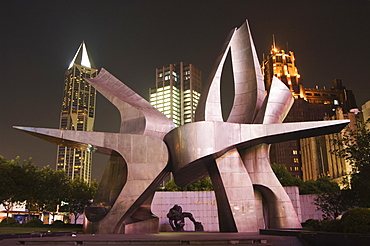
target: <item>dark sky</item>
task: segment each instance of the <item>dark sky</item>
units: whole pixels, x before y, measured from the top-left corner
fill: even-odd
[[[163,0],[131,1],[127,0],[85,1],[72,1],[0,0],[0,154],[10,160],[20,155],[21,160],[32,157],[35,164],[41,167],[46,165],[55,166],[56,146],[50,143],[12,129],[12,125],[58,128],[65,72],[80,44],[84,39],[88,50],[98,68],[103,67],[129,86],[147,100],[149,88],[155,86],[155,68],[178,62],[192,63],[202,71],[203,81],[205,81],[227,35],[232,28],[239,26],[248,18],[258,55],[261,59],[263,53],[268,53],[272,42],[272,35],[275,35],[276,45],[285,48],[289,43],[289,49],[295,52],[298,69],[305,87],[324,86],[331,87],[331,81],[336,78],[342,79],[345,86],[354,91],[359,107],[370,99],[370,81],[368,72],[370,68],[370,1],[364,0],[287,1],[267,0],[230,0],[226,1],[208,0]],[[95,130],[116,132],[119,125],[117,110],[98,94]],[[98,154],[94,154],[93,178],[99,178],[106,159]],[[225,97],[232,98],[228,89]]]

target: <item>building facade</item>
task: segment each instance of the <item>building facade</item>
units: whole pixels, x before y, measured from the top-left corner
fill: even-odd
[[[363,117],[363,121],[365,124],[368,119],[369,121],[370,116],[370,100],[366,102],[364,102],[366,103],[362,105],[362,113]],[[370,129],[370,123],[368,123],[366,124],[368,129]]]
[[[348,116],[350,110],[357,107],[354,95],[351,90],[347,90],[342,84],[341,79],[334,79],[332,88],[320,88],[317,86],[314,88],[305,88],[297,67],[294,52],[290,51],[286,52],[273,44],[268,56],[264,60],[261,65],[265,83],[267,90],[270,88],[273,76],[277,77],[287,85],[295,99],[292,107],[284,122],[317,121],[327,119],[331,119],[337,115],[339,109],[342,115],[334,119],[343,119]],[[342,159],[341,161],[330,153],[329,138],[334,138],[339,136],[319,136],[321,137],[299,140],[295,140],[271,145],[270,155],[271,161],[280,164],[284,164],[293,176],[302,178],[303,180],[316,179],[323,176],[336,177],[348,174],[348,168]],[[322,148],[326,146],[329,148]]]
[[[149,93],[150,95],[150,103],[161,112],[174,121],[175,125],[178,126],[186,124],[194,121],[196,107],[197,107],[201,91],[201,71],[191,64],[187,64],[180,62],[181,63],[167,65],[156,69],[156,87],[150,89]]]
[[[61,115],[60,116],[60,129],[82,131],[92,131],[94,124],[96,101],[96,89],[83,79],[86,78],[94,78],[99,73],[87,51],[85,43],[82,42],[65,74],[64,81],[64,88]],[[92,154],[91,150],[80,150],[62,146],[58,146],[56,170],[65,170],[67,176],[71,179],[80,178],[87,182],[91,182],[91,176]]]
[[[357,122],[361,114],[357,109],[349,110],[351,111],[344,114],[342,108],[339,107],[335,109],[335,114],[325,119],[326,120],[338,120],[349,119],[350,122],[346,128],[339,133],[332,134],[315,137],[300,139],[300,146],[302,153],[302,166],[303,180],[314,180],[320,177],[328,177],[332,179],[337,180],[340,185],[343,177],[349,175],[352,171],[352,167],[349,162],[334,153],[342,148],[338,143],[342,141],[344,135],[348,133],[347,130],[354,130],[358,127]]]

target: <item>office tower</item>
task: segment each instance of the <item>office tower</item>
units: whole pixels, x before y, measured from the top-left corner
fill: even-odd
[[[298,98],[302,96],[303,87],[300,82],[300,75],[296,66],[294,53],[291,51],[286,52],[276,47],[275,42],[274,41],[270,53],[267,57],[262,63],[262,70],[267,91],[269,90],[271,85],[273,76],[275,76],[285,83],[293,94],[294,98]]]
[[[201,71],[191,64],[186,64],[182,62],[176,64],[172,64],[156,69],[156,87],[150,89],[150,103],[169,118],[173,120],[176,126],[179,126],[188,123],[193,122],[201,91]]]
[[[99,73],[87,51],[85,43],[82,42],[76,53],[65,74],[64,81],[65,82],[63,95],[62,108],[60,119],[60,129],[83,131],[93,131],[95,113],[96,97],[96,90],[85,81],[84,78],[94,78]],[[89,150],[79,150],[74,148],[70,148],[62,146],[58,146],[57,161],[57,170],[65,170],[67,176],[71,179],[79,178],[90,183],[91,179],[92,152]]]
[[[289,87],[295,100],[291,110],[287,116],[284,122],[318,121],[331,118],[338,114],[337,110],[341,110],[342,113],[335,119],[343,119],[348,117],[351,109],[356,108],[356,103],[355,98],[351,90],[347,90],[342,84],[341,79],[334,79],[332,88],[328,89],[324,87],[306,88],[304,86],[296,64],[296,59],[292,51],[287,52],[277,47],[273,43],[270,53],[262,63],[261,66],[267,90],[270,88],[273,76],[277,77]],[[336,138],[333,136],[329,137],[325,136],[321,137],[289,141],[271,145],[270,157],[271,161],[280,164],[284,164],[293,176],[302,178],[303,180],[314,179],[325,176],[329,176],[334,178],[348,174],[348,168],[344,162],[344,160],[340,160],[330,152],[330,146],[323,148],[324,145],[329,143],[329,138]],[[316,169],[313,172],[312,168]]]
[[[366,121],[370,119],[370,100],[366,102],[362,106],[363,122],[366,123]],[[367,126],[370,130],[370,122],[369,124],[368,122]]]
[[[346,113],[344,113],[342,107],[337,107],[334,111],[333,115],[324,119],[327,120],[339,120],[348,119],[351,121],[344,130],[338,133],[319,136],[310,138],[300,139],[300,143],[302,162],[302,169],[303,180],[314,180],[320,177],[328,177],[337,181],[341,185],[342,177],[350,174],[352,170],[352,167],[348,161],[341,157],[340,157],[333,153],[343,148],[337,143],[342,141],[344,135],[347,134],[346,130],[354,130],[358,127],[357,122],[360,115],[358,109],[353,109]]]

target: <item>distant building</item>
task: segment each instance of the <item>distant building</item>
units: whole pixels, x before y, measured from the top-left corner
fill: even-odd
[[[370,117],[370,100],[368,101],[364,104],[363,103],[362,108],[363,120],[365,124],[366,122]],[[368,122],[367,126],[370,130],[370,122],[369,124]]]
[[[198,104],[201,92],[202,81],[201,76],[201,71],[193,65],[181,62],[176,64],[170,64],[156,69],[156,87],[149,90],[150,98],[150,104],[152,105],[174,122],[177,127],[194,121],[196,108]],[[164,180],[160,186],[164,186],[166,182],[170,181],[172,179],[172,175]]]
[[[201,91],[201,71],[191,64],[186,64],[181,62],[176,64],[172,64],[156,69],[156,87],[150,89],[150,103],[169,118],[173,120],[176,126],[183,125],[194,121],[196,107],[197,107]]]
[[[347,90],[342,84],[342,80],[334,79],[332,88],[324,88],[320,89],[317,85],[315,88],[305,88],[302,82],[296,63],[295,55],[292,51],[285,52],[284,50],[277,48],[274,43],[270,53],[262,63],[261,66],[267,90],[270,88],[273,76],[277,77],[286,84],[291,91],[295,100],[292,107],[284,122],[318,121],[333,117],[336,113],[336,111],[339,107],[345,116],[350,112],[350,110],[357,107],[354,95],[351,90]],[[271,161],[280,164],[284,164],[293,176],[302,178],[303,180],[314,179],[323,176],[329,176],[334,177],[342,174],[341,171],[331,173],[324,168],[320,171],[314,172],[313,170],[307,171],[313,166],[307,161],[311,161],[315,158],[320,159],[322,149],[318,148],[311,148],[308,152],[305,140],[294,140],[286,142],[279,143],[271,145],[270,157]],[[322,162],[326,162],[325,165],[328,166],[327,159],[322,158]],[[321,141],[323,137],[319,137],[314,141]],[[342,162],[337,165],[344,165]],[[343,170],[338,166],[338,170]]]
[[[87,51],[85,43],[82,42],[70,65],[65,73],[65,82],[63,95],[62,108],[60,118],[60,129],[84,131],[92,131],[94,124],[96,100],[96,90],[85,81],[84,78],[94,78],[99,73]],[[58,146],[56,170],[65,170],[67,176],[71,179],[80,178],[88,182],[92,181],[91,180],[92,153],[88,150],[84,151],[73,148]]]
[[[352,170],[352,166],[345,159],[338,156],[333,152],[341,149],[341,147],[335,141],[342,141],[343,135],[348,133],[347,130],[354,130],[358,127],[357,122],[360,115],[359,110],[355,109],[344,114],[342,109],[339,107],[335,109],[335,114],[325,119],[326,120],[338,120],[349,119],[350,122],[346,128],[339,133],[332,134],[315,137],[300,139],[300,146],[302,153],[302,166],[303,180],[314,180],[320,177],[328,177],[332,179],[337,179],[339,184],[342,177],[350,174]]]

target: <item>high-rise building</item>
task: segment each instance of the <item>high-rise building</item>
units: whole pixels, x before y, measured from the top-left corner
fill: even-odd
[[[64,81],[64,88],[61,115],[60,116],[60,129],[83,131],[93,131],[95,113],[96,99],[96,89],[83,79],[86,78],[94,78],[99,73],[87,51],[85,43],[82,42],[76,53],[65,74]],[[91,179],[92,152],[89,150],[81,150],[62,146],[58,146],[56,170],[65,170],[67,176],[71,179],[79,178],[90,183]]]
[[[366,121],[370,119],[370,100],[366,102],[364,102],[366,103],[362,105],[362,112],[363,118],[363,122],[366,123]],[[367,128],[369,128],[370,130],[370,123],[367,123]]]
[[[293,94],[294,98],[298,98],[302,97],[303,88],[300,81],[300,75],[296,66],[294,53],[291,51],[285,52],[284,50],[278,49],[274,43],[270,52],[270,53],[262,63],[262,70],[264,77],[266,88],[268,91],[271,85],[273,76],[277,77],[286,84]]]
[[[201,71],[191,64],[187,64],[180,62],[181,63],[167,65],[156,69],[156,87],[150,89],[150,103],[169,118],[173,120],[176,126],[178,126],[195,121],[194,120],[196,107],[197,107],[201,91]]]
[[[354,109],[344,114],[342,108],[339,107],[335,109],[335,114],[330,117],[325,118],[325,120],[339,120],[348,119],[351,121],[344,130],[338,133],[302,139],[300,139],[300,146],[302,153],[301,155],[302,159],[302,169],[303,180],[314,180],[320,177],[328,177],[335,180],[341,185],[342,177],[349,175],[352,171],[352,167],[348,161],[341,157],[340,157],[334,153],[342,148],[338,142],[342,141],[344,135],[348,134],[347,130],[354,130],[358,127],[357,122],[360,114],[358,109]]]
[[[347,90],[342,84],[341,80],[337,79],[333,81],[333,87],[329,89],[325,88],[320,89],[317,85],[315,88],[305,88],[296,65],[296,59],[292,51],[285,52],[284,50],[277,48],[273,43],[270,53],[262,63],[261,66],[267,90],[270,88],[273,76],[277,77],[289,87],[295,100],[291,110],[285,119],[285,122],[290,122],[311,121],[328,119],[334,116],[338,107],[342,110],[344,115],[348,115],[351,109],[356,108],[356,102],[353,94],[351,90]],[[324,159],[323,148],[312,148],[313,140],[318,147],[320,142],[323,147],[325,142],[324,137],[311,138],[309,143],[305,140],[294,140],[271,145],[270,157],[271,161],[280,164],[284,164],[293,176],[299,177],[304,180],[313,179],[324,176],[337,177],[341,175],[345,175],[348,169],[342,160],[333,160],[331,164],[328,162],[332,156]],[[314,167],[318,170],[307,172],[313,166],[311,162],[314,158],[321,166]],[[326,168],[334,165],[338,165],[338,167]],[[329,147],[324,150],[330,150]]]

